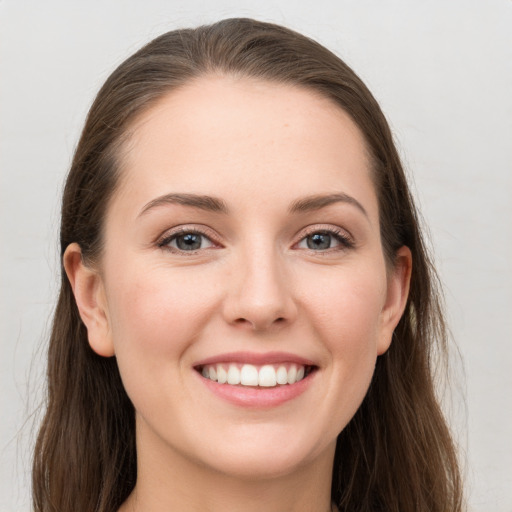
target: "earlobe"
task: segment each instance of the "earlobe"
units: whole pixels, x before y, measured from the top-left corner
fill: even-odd
[[[73,243],[67,247],[63,257],[63,265],[73,291],[80,316],[87,329],[89,343],[92,349],[98,354],[105,357],[110,357],[114,355],[114,350],[108,318],[107,304],[102,279],[99,273],[85,264],[82,259],[81,250],[79,244]]]
[[[381,314],[381,330],[377,350],[378,355],[384,354],[388,349],[391,343],[394,330],[398,324],[406,307],[409,291],[412,268],[412,257],[410,249],[404,245],[396,252],[395,265],[388,279],[386,302]]]

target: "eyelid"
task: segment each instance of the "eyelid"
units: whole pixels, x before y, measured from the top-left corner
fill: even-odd
[[[324,253],[333,250],[341,250],[354,247],[356,244],[354,239],[350,232],[345,229],[335,225],[329,224],[314,224],[304,228],[299,232],[295,238],[296,240],[293,245],[294,248],[305,238],[316,233],[326,233],[332,235],[341,243],[340,249],[334,248],[313,252]],[[207,226],[198,224],[184,224],[168,229],[155,240],[155,246],[172,251],[173,249],[166,245],[175,237],[181,234],[188,233],[194,233],[203,236],[209,240],[214,246],[213,248],[223,247],[216,232]],[[212,247],[201,249],[194,251],[190,251],[189,254],[211,249]],[[175,252],[183,253],[179,249],[175,249]]]
[[[182,234],[192,233],[203,236],[209,240],[214,246],[218,247],[222,246],[216,233],[210,228],[203,225],[192,224],[188,225],[184,225],[176,226],[167,230],[156,239],[155,244],[156,245],[161,248],[167,248],[171,250],[173,249],[166,245],[174,238]],[[204,250],[211,249],[211,247],[207,248],[201,249],[197,251],[190,251],[190,255],[196,252]],[[175,248],[175,252],[185,252]]]
[[[325,233],[333,236],[341,243],[341,248],[332,248],[321,251],[313,251],[316,252],[327,252],[331,250],[340,250],[352,248],[356,245],[354,238],[350,232],[345,229],[335,225],[327,224],[317,224],[308,226],[301,230],[297,236],[297,240],[294,244],[294,247],[307,237],[317,233]]]

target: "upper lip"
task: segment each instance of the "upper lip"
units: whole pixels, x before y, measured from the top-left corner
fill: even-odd
[[[195,367],[223,363],[244,363],[256,365],[288,363],[293,363],[305,366],[316,366],[314,362],[306,358],[291,353],[281,352],[268,352],[264,353],[244,352],[230,352],[216,355],[196,362],[193,366]]]

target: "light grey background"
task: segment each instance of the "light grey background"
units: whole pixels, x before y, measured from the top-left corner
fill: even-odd
[[[508,0],[358,0],[259,0],[244,0],[46,1],[0,0],[0,329],[0,512],[29,511],[30,448],[34,436],[32,426],[43,383],[45,346],[58,283],[57,239],[59,198],[64,177],[87,110],[99,86],[118,63],[151,38],[172,28],[210,22],[224,17],[247,16],[285,24],[319,40],[340,55],[361,75],[379,100],[393,128],[433,240],[438,268],[445,284],[449,321],[464,362],[453,362],[454,394],[446,403],[464,461],[470,510],[481,512],[512,512],[512,200],[512,1]]]

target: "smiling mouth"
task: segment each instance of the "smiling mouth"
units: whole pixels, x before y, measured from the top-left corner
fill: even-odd
[[[316,366],[291,363],[255,365],[251,364],[229,363],[223,363],[219,364],[207,364],[195,367],[195,370],[199,372],[204,378],[222,384],[226,384],[234,386],[243,386],[257,388],[269,388],[295,384],[305,378],[317,369]]]

